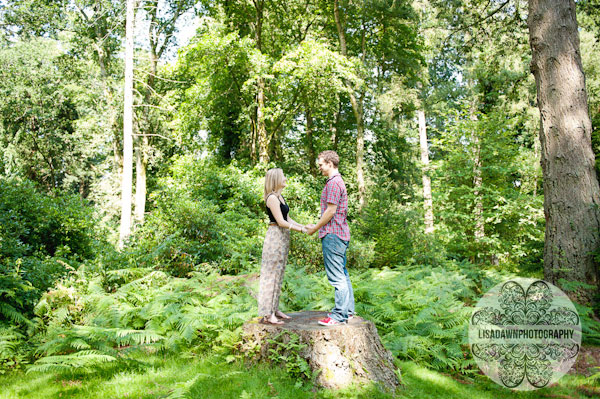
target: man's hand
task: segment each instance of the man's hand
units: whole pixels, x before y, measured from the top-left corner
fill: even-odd
[[[321,216],[320,220],[316,224],[312,224],[306,225],[308,235],[311,235],[320,229],[316,226],[325,226],[331,219],[334,215],[337,209],[337,205],[332,203],[328,203],[326,209]]]

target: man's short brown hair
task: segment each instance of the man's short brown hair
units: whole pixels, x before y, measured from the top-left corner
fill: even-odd
[[[331,150],[328,150],[321,152],[318,157],[319,158],[323,160],[325,162],[331,162],[335,168],[337,168],[339,164],[339,157],[337,153],[335,151]]]

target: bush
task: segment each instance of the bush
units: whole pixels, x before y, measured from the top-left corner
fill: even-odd
[[[92,256],[95,247],[92,211],[79,197],[71,195],[51,195],[39,192],[31,182],[0,178],[0,314],[13,322],[22,324],[31,314],[33,307],[43,292],[53,285],[55,281],[66,274],[76,263]]]
[[[79,260],[93,256],[93,226],[92,209],[85,204],[77,195],[50,195],[39,192],[32,183],[26,180],[20,181],[0,178],[0,252],[0,256],[7,258],[15,258],[37,254],[53,256],[59,251],[63,255],[71,255]]]
[[[360,216],[354,225],[358,227],[350,248],[355,247],[358,252],[357,256],[352,256],[358,263],[378,268],[385,267],[391,267],[401,264],[439,264],[443,261],[444,253],[439,246],[435,237],[424,233],[424,222],[422,214],[414,209],[414,205],[404,205],[392,197],[390,192],[379,188],[375,188]]]
[[[251,172],[244,172],[232,165],[220,168],[208,162],[198,162],[189,157],[182,157],[176,161],[168,176],[159,181],[159,189],[150,197],[154,204],[154,209],[130,240],[129,255],[134,265],[140,267],[157,267],[175,276],[182,277],[193,271],[198,271],[208,263],[215,265],[221,272],[234,274],[254,268],[260,259],[266,216],[260,205],[262,201],[261,181]]]

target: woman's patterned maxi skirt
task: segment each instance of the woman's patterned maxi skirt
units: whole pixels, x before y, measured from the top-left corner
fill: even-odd
[[[279,300],[284,273],[288,255],[290,243],[290,231],[277,225],[269,225],[265,238],[263,246],[260,276],[258,302],[258,312],[259,316],[268,316],[274,313],[278,310]]]

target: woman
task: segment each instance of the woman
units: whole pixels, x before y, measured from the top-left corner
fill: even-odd
[[[289,217],[289,207],[280,193],[286,185],[286,179],[281,168],[275,168],[267,171],[265,178],[264,197],[267,213],[270,220],[270,224],[266,233],[263,248],[258,300],[258,314],[262,317],[261,322],[271,324],[284,324],[277,318],[286,319],[290,318],[278,309],[281,287],[290,244],[290,230],[302,231],[304,227],[293,220]]]

